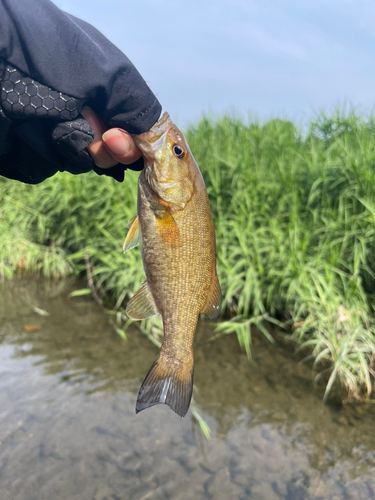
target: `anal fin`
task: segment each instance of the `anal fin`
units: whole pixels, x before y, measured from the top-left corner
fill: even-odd
[[[211,286],[209,294],[208,299],[204,308],[201,312],[208,318],[211,320],[215,319],[220,315],[222,297],[221,295],[221,291],[218,279],[215,272],[214,278],[212,279]]]
[[[193,388],[193,358],[189,358],[186,362],[180,362],[172,359],[169,363],[160,356],[154,362],[149,371],[139,391],[136,406],[136,413],[155,405],[160,404],[166,404],[181,417],[185,416],[189,408],[191,400]]]
[[[139,320],[146,319],[159,314],[155,302],[148,285],[146,280],[141,286],[141,287],[129,301],[126,308],[126,313],[131,319],[135,320]]]
[[[123,248],[123,252],[125,253],[129,250],[137,246],[140,242],[141,233],[140,232],[139,220],[138,215],[136,215],[128,221],[127,226],[129,229],[128,233],[124,242]]]

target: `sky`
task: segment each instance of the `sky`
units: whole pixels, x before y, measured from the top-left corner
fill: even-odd
[[[60,8],[94,25],[127,55],[138,69],[163,106],[177,123],[184,125],[196,122],[205,112],[217,116],[227,112],[245,116],[252,115],[264,120],[275,116],[299,121],[308,119],[320,110],[328,111],[339,105],[350,104],[362,112],[372,111],[375,101],[375,0],[185,0],[53,0]]]

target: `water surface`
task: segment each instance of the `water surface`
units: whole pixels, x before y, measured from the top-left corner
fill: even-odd
[[[109,323],[109,317],[89,298],[67,299],[73,284],[31,280],[6,283],[0,289],[0,500],[22,500],[209,499],[295,500],[314,499],[375,499],[375,446],[374,413],[365,409],[347,411],[323,405],[312,383],[310,368],[299,363],[292,354],[257,337],[253,347],[254,362],[249,363],[233,335],[209,344],[203,341],[212,333],[212,325],[200,323],[195,348],[195,397],[199,410],[210,426],[213,436],[210,442],[204,439],[190,411],[183,420],[161,404],[135,416],[136,393],[157,352],[156,347],[135,328],[128,331],[128,341],[122,340]],[[40,316],[34,312],[34,306],[48,311],[49,316]],[[36,331],[25,331],[25,325],[35,325]]]

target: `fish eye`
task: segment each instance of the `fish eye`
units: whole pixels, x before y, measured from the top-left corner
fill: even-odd
[[[172,149],[175,156],[179,158],[183,158],[185,155],[185,149],[181,146],[179,144],[175,144]]]

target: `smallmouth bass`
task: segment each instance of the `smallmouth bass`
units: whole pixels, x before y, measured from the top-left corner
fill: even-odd
[[[126,313],[135,321],[161,314],[163,322],[164,336],[160,352],[150,369],[139,391],[136,406],[136,413],[157,404],[166,404],[180,416],[185,416],[190,404],[193,388],[193,342],[198,318],[201,313],[214,320],[219,314],[221,305],[221,293],[217,275],[214,225],[206,189],[202,176],[183,135],[170,119],[168,113],[164,113],[160,120],[147,132],[133,138],[144,157],[144,168],[139,177],[137,213],[128,223],[129,230],[124,245],[124,253],[140,243],[146,280],[128,303]]]

